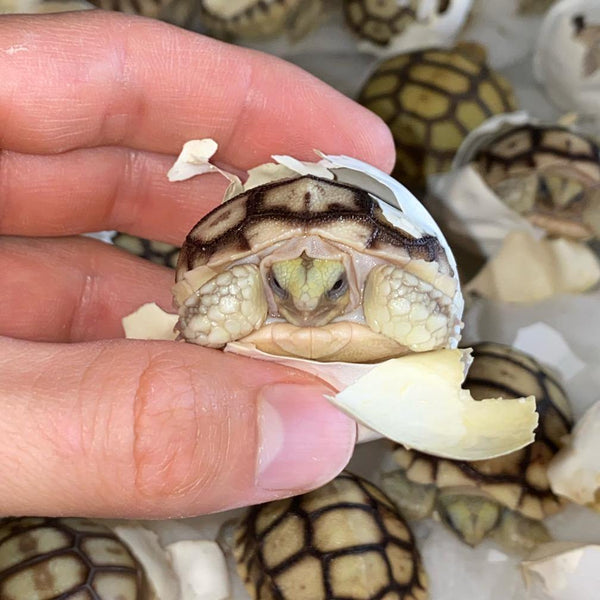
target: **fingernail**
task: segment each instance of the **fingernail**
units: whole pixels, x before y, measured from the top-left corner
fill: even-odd
[[[304,386],[296,384],[277,384],[263,388],[259,393],[258,412],[259,447],[257,457],[256,485],[259,489],[275,491],[302,491],[316,488],[332,479],[345,467],[353,452],[356,435],[356,423],[327,402],[325,395],[331,394],[331,389],[319,386]]]

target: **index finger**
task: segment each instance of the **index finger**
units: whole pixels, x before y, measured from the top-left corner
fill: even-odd
[[[84,147],[114,145],[176,155],[186,140],[213,136],[220,144],[219,159],[242,170],[266,161],[275,153],[293,154],[300,159],[312,158],[314,147],[326,152],[349,154],[388,170],[393,165],[393,148],[388,130],[377,117],[302,70],[276,58],[222,43],[157,21],[94,10],[68,14],[31,16],[3,16],[0,20],[0,116],[0,148],[26,153],[53,154]]]

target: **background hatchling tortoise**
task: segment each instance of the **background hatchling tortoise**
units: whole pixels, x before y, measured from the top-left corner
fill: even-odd
[[[600,149],[595,142],[564,127],[553,125],[524,124],[500,133],[477,150],[471,159],[471,163],[492,190],[510,207],[524,216],[534,224],[544,229],[551,235],[581,239],[600,238]]]
[[[346,24],[361,38],[382,46],[386,45],[393,39],[404,31],[407,26],[416,21],[417,11],[419,0],[343,0],[343,7]]]
[[[516,104],[511,86],[507,80],[486,65],[484,48],[476,44],[462,43],[451,49],[427,49],[398,55],[381,62],[362,88],[358,99],[360,103],[377,114],[389,125],[395,140],[397,157],[394,175],[400,182],[413,189],[421,189],[425,184],[426,176],[448,170],[456,152],[467,134],[492,115],[516,110]]]
[[[322,0],[90,0],[91,3],[100,8],[160,19],[188,29],[198,30],[219,38],[230,40],[237,38],[252,39],[268,38],[286,32],[294,39],[302,37],[319,19]]]
[[[46,518],[11,518],[0,520],[0,599],[5,600],[147,600],[155,598],[147,583],[142,568],[125,545],[105,526],[89,520],[69,518],[62,519]]]
[[[237,529],[234,550],[238,570],[253,600],[421,600],[426,598],[426,578],[413,535],[391,501],[377,487],[345,471],[334,480],[316,491],[289,499],[252,507]]]
[[[528,552],[537,543],[548,540],[549,536],[540,520],[559,511],[563,503],[550,489],[546,471],[549,462],[560,448],[564,437],[572,427],[571,409],[565,393],[554,375],[531,357],[510,347],[492,343],[480,343],[473,347],[473,362],[464,384],[476,399],[535,395],[539,421],[534,443],[520,450],[499,458],[470,462],[442,459],[399,447],[394,453],[394,459],[400,469],[384,475],[384,489],[408,517],[423,518],[436,510],[443,521],[467,544],[476,545],[489,533],[509,549]]]
[[[543,13],[553,5],[557,0],[519,0],[518,7],[518,12],[521,14],[530,14]]]
[[[118,231],[111,239],[112,243],[116,246],[128,252],[151,261],[157,264],[166,266],[172,268],[176,267],[180,249],[179,247],[163,242],[156,241],[129,235]]]
[[[180,253],[176,278],[184,283],[195,273],[208,273],[180,306],[178,328],[185,340],[216,348],[241,338],[267,352],[322,360],[367,361],[446,347],[460,322],[456,302],[458,285],[441,242],[433,235],[420,234],[403,216],[408,231],[392,224],[393,207],[363,189],[312,176],[303,176],[258,186],[229,200],[204,217],[189,233]]]

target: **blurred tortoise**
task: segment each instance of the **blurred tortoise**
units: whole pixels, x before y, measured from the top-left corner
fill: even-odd
[[[145,239],[120,232],[116,232],[112,237],[111,240],[114,245],[130,253],[150,261],[154,263],[172,268],[176,268],[180,248],[174,245],[163,242]]]
[[[308,494],[253,507],[239,525],[235,535],[234,553],[239,574],[253,600],[380,600],[423,600],[427,597],[426,578],[413,535],[388,497],[370,483],[345,471],[330,483]]]
[[[156,598],[148,585],[142,568],[127,547],[106,527],[98,523],[84,519],[64,518],[8,518],[0,521],[0,599],[5,600],[116,600],[148,600]]]
[[[476,399],[495,397],[512,397],[535,395],[539,421],[534,443],[520,450],[501,457],[480,461],[451,461],[398,447],[394,453],[394,461],[400,468],[384,475],[383,487],[408,518],[423,518],[437,511],[443,522],[467,544],[474,546],[489,534],[511,551],[528,552],[538,543],[549,540],[549,535],[541,522],[543,518],[559,511],[564,502],[551,491],[546,472],[549,462],[558,451],[572,426],[570,405],[564,391],[554,375],[531,357],[510,347],[492,343],[481,343],[473,347],[473,361],[464,385]]]
[[[202,31],[220,39],[231,40],[239,38],[248,39],[260,39],[273,37],[287,31],[293,40],[302,37],[319,18],[322,0],[90,0],[91,3],[100,8],[160,19],[189,29]]]
[[[551,7],[557,0],[519,0],[518,7],[518,13],[524,15],[535,14],[539,14],[543,13]]]
[[[343,0],[343,6],[345,21],[350,28],[359,38],[368,40],[378,45],[385,46],[405,30],[407,26],[416,21],[417,11],[419,0],[407,0],[403,3],[396,0]]]
[[[262,39],[276,36],[284,32],[289,34],[292,39],[298,39],[308,32],[314,24],[318,21],[322,7],[322,0],[199,0],[200,18],[203,25],[211,35],[225,39]]]
[[[358,99],[360,103],[380,116],[390,127],[395,141],[397,157],[394,175],[400,182],[413,189],[423,189],[428,175],[443,172],[449,169],[455,154],[467,134],[493,115],[516,110],[516,104],[512,88],[507,80],[487,66],[483,46],[463,43],[452,49],[428,49],[396,55],[380,63],[361,90]]]
[[[179,302],[178,330],[186,341],[217,348],[241,339],[270,354],[282,354],[328,361],[365,362],[447,347],[460,327],[461,300],[457,280],[449,261],[450,252],[445,241],[423,231],[412,221],[406,204],[405,213],[361,188],[309,175],[275,181],[246,191],[220,205],[201,220],[187,236],[179,256],[176,278],[181,284],[194,283]],[[413,197],[415,212],[424,210]]]
[[[565,127],[554,125],[525,124],[512,127],[492,138],[476,151],[470,161],[489,187],[511,208],[524,216],[532,223],[546,230],[549,235],[579,239],[600,238],[600,149],[595,142]]]

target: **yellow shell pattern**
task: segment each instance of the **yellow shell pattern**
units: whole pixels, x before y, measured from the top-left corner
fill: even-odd
[[[59,599],[80,600],[150,600],[153,596],[149,591],[142,568],[125,545],[106,526],[85,519],[21,518],[13,518],[0,520],[0,599],[5,600],[44,600]]]
[[[335,598],[348,600],[423,600],[427,597],[425,573],[412,534],[390,500],[377,488],[363,479],[345,472],[330,483],[308,494],[253,507],[238,528],[234,550],[239,572],[253,600],[329,600]]]
[[[427,175],[448,170],[455,153],[467,134],[492,115],[515,110],[516,104],[511,85],[501,76],[487,66],[482,56],[476,56],[473,47],[459,47],[452,49],[431,49],[398,55],[382,62],[368,80],[359,95],[359,102],[380,116],[391,128],[396,145],[397,157],[394,175],[400,182],[414,189],[423,187]]]

